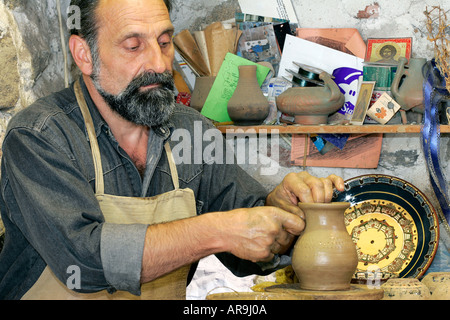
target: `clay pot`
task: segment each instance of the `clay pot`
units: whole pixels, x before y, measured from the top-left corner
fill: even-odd
[[[296,122],[294,123],[308,125],[327,124],[329,115],[334,113],[341,109],[345,102],[345,96],[340,90],[340,89],[328,73],[322,72],[318,77],[325,82],[323,87],[293,87],[288,89],[277,97],[277,107],[282,112],[294,116]]]
[[[450,280],[445,280],[437,285],[433,293],[432,294],[431,299],[436,300],[450,300]]]
[[[446,281],[450,281],[450,272],[430,272],[422,279],[422,283],[426,285],[429,289],[431,294],[433,294],[434,290],[438,287],[437,286]]]
[[[352,277],[355,273],[358,262],[356,247],[346,229],[344,218],[345,209],[349,208],[350,204],[345,202],[338,202],[334,203],[300,203],[299,206],[305,214],[306,218],[306,227],[303,233],[298,240],[294,248],[292,259],[292,266],[299,280],[300,288],[307,290],[316,290],[320,291],[325,290],[349,290]]]
[[[423,68],[427,61],[425,58],[411,58],[408,65],[408,60],[402,56],[399,60],[399,64],[393,81],[391,85],[391,92],[395,101],[398,102],[403,110],[408,110],[413,109],[414,112],[424,113],[423,96],[423,80],[424,82]]]
[[[431,296],[430,292],[426,285],[422,283],[417,279],[413,278],[399,278],[395,279],[390,279],[380,287],[384,290],[384,295],[383,300],[429,300]]]
[[[200,112],[202,112],[201,111],[208,96],[216,78],[217,77],[197,77],[196,80],[194,89],[191,98],[190,106]]]
[[[262,123],[266,119],[269,114],[270,108],[269,101],[264,95],[257,80],[256,73],[256,65],[250,65],[246,66],[239,66],[239,80],[235,91],[228,103],[228,114],[235,124],[240,125],[257,125]]]

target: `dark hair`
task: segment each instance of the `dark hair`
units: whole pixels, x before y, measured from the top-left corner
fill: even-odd
[[[98,28],[96,16],[96,10],[98,7],[100,0],[71,0],[70,6],[77,6],[80,10],[80,29],[75,28],[71,28],[70,33],[73,35],[78,35],[85,39],[91,49],[96,48],[97,34]],[[170,14],[172,8],[172,0],[164,0],[165,3]]]

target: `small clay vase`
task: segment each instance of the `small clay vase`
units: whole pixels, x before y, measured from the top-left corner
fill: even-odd
[[[429,289],[431,294],[434,292],[437,286],[446,281],[450,281],[450,272],[431,272],[427,274],[424,277],[421,282],[426,285]]]
[[[384,290],[384,295],[383,300],[429,300],[431,296],[430,292],[427,286],[419,281],[418,279],[412,278],[398,278],[394,279],[390,279],[380,287]]]
[[[256,65],[247,65],[245,66],[239,66],[239,78],[238,83],[233,95],[228,102],[228,112],[229,116],[234,123],[238,125],[260,125],[267,117],[269,115],[270,107],[268,99],[265,97],[257,80],[256,73]]]
[[[203,108],[203,107],[212,87],[216,78],[217,77],[210,77],[204,76],[206,77],[197,77],[196,80],[194,89],[191,98],[190,106],[200,112]]]
[[[324,87],[293,87],[288,89],[277,97],[277,107],[282,112],[294,116],[296,124],[309,125],[327,124],[329,115],[339,110],[345,104],[345,97],[337,85],[328,73],[323,72],[318,76],[324,83]]]
[[[293,251],[292,262],[292,266],[299,280],[300,288],[305,290],[328,291],[335,291],[348,290],[351,288],[350,284],[357,267],[358,261],[356,246],[353,242],[345,226],[344,217],[345,210],[351,205],[346,202],[338,202],[334,203],[298,203],[306,217],[306,226],[304,231],[298,240]]]
[[[424,112],[423,80],[424,81],[423,69],[427,61],[425,58],[411,58],[408,64],[408,59],[401,56],[395,76],[391,85],[391,92],[395,101],[400,104],[403,124],[407,123],[405,111],[411,110],[418,113],[423,114]]]

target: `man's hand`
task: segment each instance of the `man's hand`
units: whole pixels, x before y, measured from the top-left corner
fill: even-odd
[[[318,178],[306,172],[299,173],[291,173],[286,176],[280,185],[277,186],[268,196],[266,200],[266,206],[275,206],[304,218],[304,215],[300,208],[297,206],[298,202],[309,203],[322,203],[331,202],[334,187],[340,191],[344,191],[344,181],[340,176],[332,175],[326,178]]]
[[[221,222],[226,229],[224,230],[227,240],[227,251],[242,259],[249,260],[254,262],[263,261],[269,261],[273,258],[275,254],[283,253],[292,243],[295,238],[304,230],[305,224],[301,218],[278,208],[266,206],[247,209],[238,209],[228,212],[222,214]]]

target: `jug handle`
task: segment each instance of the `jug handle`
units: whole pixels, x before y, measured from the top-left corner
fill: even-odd
[[[408,60],[406,58],[402,57],[399,60],[399,62],[397,70],[395,76],[391,85],[391,92],[394,97],[400,96],[399,95],[399,89],[400,81],[403,76],[405,73],[405,66],[408,62]]]
[[[325,86],[331,93],[330,101],[338,101],[341,97],[342,93],[341,93],[340,89],[336,83],[327,72],[323,72],[319,74],[319,78],[324,81]]]

